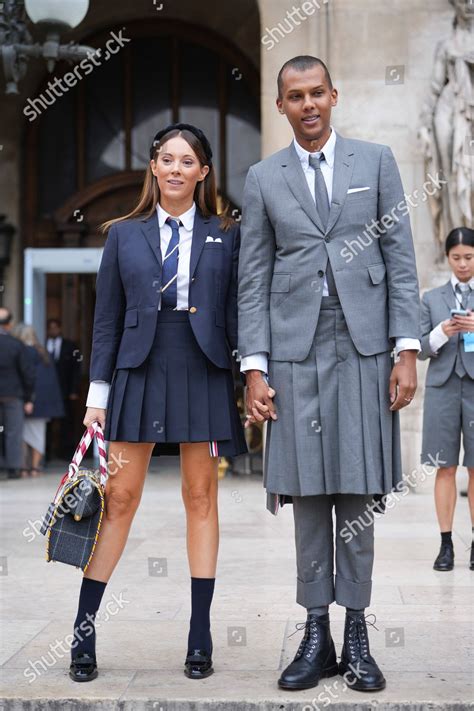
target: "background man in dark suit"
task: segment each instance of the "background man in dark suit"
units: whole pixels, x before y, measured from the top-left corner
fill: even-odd
[[[0,453],[0,461],[8,474],[8,478],[19,478],[22,465],[22,437],[24,418],[24,413],[31,414],[33,408],[34,368],[25,345],[9,333],[13,324],[12,314],[8,309],[1,307],[0,312],[0,425],[2,429],[2,449]]]
[[[61,442],[60,447],[61,456],[67,459],[71,458],[76,445],[74,427],[74,401],[78,400],[79,396],[81,373],[81,359],[80,352],[76,344],[72,341],[63,337],[60,319],[50,318],[47,322],[47,338],[46,347],[55,363],[64,401],[65,417],[61,418],[60,433]]]

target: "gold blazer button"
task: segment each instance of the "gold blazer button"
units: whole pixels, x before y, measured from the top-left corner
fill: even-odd
[[[191,306],[189,310],[190,312],[191,313],[195,313],[197,310],[197,308],[193,306],[192,307]]]

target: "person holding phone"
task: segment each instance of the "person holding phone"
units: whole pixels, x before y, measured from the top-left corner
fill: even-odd
[[[186,512],[188,557],[191,579],[191,616],[184,672],[190,678],[201,679],[213,673],[210,610],[214,589],[219,536],[217,500],[218,458],[248,452],[234,393],[232,368],[237,345],[237,274],[240,237],[239,225],[224,214],[218,215],[215,171],[209,141],[198,127],[178,122],[158,131],[150,147],[150,159],[138,205],[127,215],[107,222],[103,227],[108,233],[97,277],[89,391],[84,426],[99,421],[109,444],[108,458],[115,463],[105,489],[106,513],[94,555],[82,583],[74,634],[70,677],[76,681],[89,681],[97,676],[94,619],[108,581],[122,553],[139,503],[152,451],[156,447],[159,454],[181,454],[182,496]]]
[[[421,463],[431,464],[435,461],[443,463],[436,472],[435,491],[435,504],[441,535],[440,549],[433,566],[437,571],[448,571],[454,568],[454,548],[452,540],[452,527],[456,501],[456,476],[462,434],[464,452],[463,465],[467,467],[469,475],[468,496],[472,526],[472,537],[469,569],[474,570],[474,295],[474,230],[466,227],[460,227],[452,230],[446,238],[445,251],[452,273],[448,282],[423,294],[421,315],[422,331],[421,350],[417,357],[422,360],[430,359],[425,390]]]

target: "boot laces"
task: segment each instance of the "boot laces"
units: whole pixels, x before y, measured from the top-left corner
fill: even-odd
[[[367,617],[374,616],[374,623],[376,619],[375,614],[371,613],[366,616],[362,615],[355,617],[349,615],[349,629],[348,633],[349,651],[351,659],[363,658],[368,659],[370,655],[369,644],[367,632],[366,622],[376,629],[378,629],[373,622],[369,621]]]
[[[305,622],[295,624],[295,630],[289,637],[293,636],[295,633],[304,629],[304,634],[295,656],[295,659],[299,659],[303,654],[309,659],[312,655],[319,641],[319,632],[317,624],[314,620],[307,619]]]

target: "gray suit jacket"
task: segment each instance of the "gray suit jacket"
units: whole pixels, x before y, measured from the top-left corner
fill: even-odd
[[[388,146],[345,138],[336,132],[332,200],[327,230],[323,228],[293,143],[250,168],[244,190],[238,294],[239,357],[265,351],[271,359],[283,361],[301,361],[307,357],[314,337],[321,303],[324,274],[329,257],[338,293],[350,333],[357,350],[363,355],[371,355],[393,349],[397,336],[420,338],[419,291],[410,222],[398,169],[392,151]],[[369,186],[368,190],[348,193],[348,188]],[[373,226],[381,219],[380,227],[386,234],[380,234]],[[372,236],[365,230],[372,225]]]
[[[459,340],[457,335],[450,337],[448,342],[440,348],[436,354],[432,351],[429,341],[429,335],[432,329],[442,321],[450,318],[450,308],[459,307],[454,296],[451,281],[447,283],[424,293],[421,304],[421,328],[422,332],[421,343],[422,351],[417,355],[420,360],[430,359],[425,386],[441,386],[446,382],[451,374],[455,364]],[[474,379],[474,352],[464,353],[463,363],[469,376]],[[462,342],[459,347],[463,348]]]

